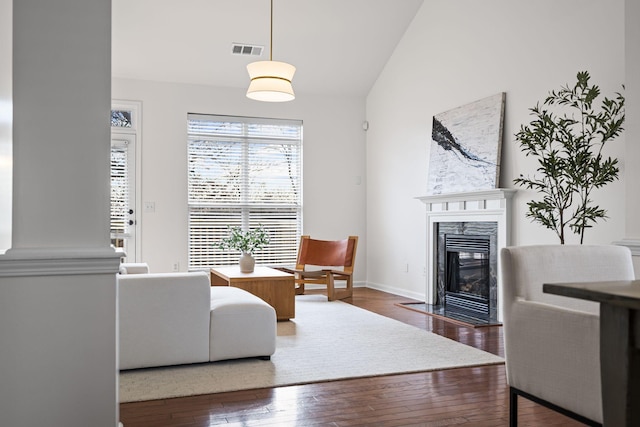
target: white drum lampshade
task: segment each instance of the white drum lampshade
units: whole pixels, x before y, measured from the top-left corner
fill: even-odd
[[[295,97],[291,82],[296,69],[293,65],[283,62],[268,60],[270,61],[259,61],[248,64],[247,68],[251,81],[246,96],[254,100],[272,102],[283,102],[293,100]]]

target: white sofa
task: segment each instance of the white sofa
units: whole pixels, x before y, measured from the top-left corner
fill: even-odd
[[[238,288],[216,286],[211,288],[208,275],[204,272],[151,274],[135,269],[139,274],[118,274],[119,310],[119,366],[120,370],[161,366],[207,362],[228,359],[251,357],[269,358],[275,351],[276,333],[276,311],[260,298]]]
[[[540,245],[503,248],[501,252],[501,261],[505,351],[507,379],[510,389],[510,426],[517,426],[517,396],[521,395],[576,419],[587,425],[599,425],[602,421],[600,362],[599,305],[593,302],[543,293],[543,283],[622,280],[633,280],[634,276],[631,254],[628,248],[619,246],[573,245]]]

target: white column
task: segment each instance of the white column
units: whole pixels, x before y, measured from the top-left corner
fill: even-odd
[[[626,120],[625,124],[626,158],[630,160],[625,165],[625,173],[627,209],[626,235],[640,240],[640,222],[637,217],[640,210],[640,194],[638,190],[638,182],[640,182],[640,168],[637,167],[637,163],[640,158],[640,34],[640,27],[638,23],[640,19],[640,3],[636,0],[627,0],[625,7],[625,88]]]
[[[625,106],[626,113],[625,130],[624,134],[626,154],[623,163],[626,190],[625,194],[626,206],[625,239],[615,243],[631,248],[634,258],[634,264],[637,277],[640,277],[640,222],[638,215],[640,211],[640,194],[637,188],[637,184],[640,180],[640,170],[636,165],[640,158],[640,102],[640,27],[637,23],[640,18],[640,3],[636,0],[626,0],[625,5]]]
[[[13,176],[12,247],[0,259],[0,426],[116,426],[118,417],[117,386],[116,286],[115,277],[119,260],[109,241],[109,206],[111,6],[111,0],[22,0],[13,2]]]
[[[110,0],[21,0],[14,2],[13,54],[14,156],[14,210],[13,225],[12,248],[73,247],[101,248],[108,239],[108,227],[95,225],[108,223],[109,162],[104,160],[109,158],[110,64]]]
[[[12,150],[11,138],[12,132],[11,108],[12,91],[11,87],[12,27],[12,0],[0,0],[0,253],[4,253],[11,245],[11,216]]]

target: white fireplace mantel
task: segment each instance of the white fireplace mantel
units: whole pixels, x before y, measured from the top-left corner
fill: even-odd
[[[426,204],[427,213],[427,248],[426,252],[427,256],[426,264],[427,268],[426,300],[427,304],[435,304],[436,298],[437,263],[436,259],[437,253],[437,224],[441,222],[496,222],[498,231],[497,240],[498,250],[511,244],[510,238],[511,230],[511,203],[513,196],[517,190],[513,189],[503,189],[499,188],[490,190],[422,196],[416,198]],[[502,301],[498,296],[498,320],[502,321]],[[499,296],[502,288],[501,275],[497,276]]]
[[[499,188],[497,189],[478,191],[443,194],[422,196],[416,198],[426,204],[428,209],[430,205],[447,203],[466,202],[485,202],[489,201],[493,202],[498,201],[505,201],[510,200],[517,190],[513,189],[505,189]]]

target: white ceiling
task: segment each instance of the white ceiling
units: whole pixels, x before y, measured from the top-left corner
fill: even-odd
[[[270,0],[113,0],[112,69],[115,77],[245,88],[249,84],[246,63],[269,59]],[[289,62],[297,67],[293,83],[296,93],[345,94],[366,96],[424,0],[274,0],[273,45],[273,60]],[[265,46],[262,57],[231,55],[231,46],[234,42]]]

